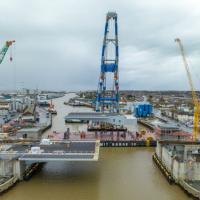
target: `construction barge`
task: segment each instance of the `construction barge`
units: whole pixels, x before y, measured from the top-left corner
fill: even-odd
[[[157,143],[155,140],[149,141],[148,140],[144,141],[134,141],[128,140],[126,141],[100,141],[102,147],[156,147],[156,143]]]
[[[83,140],[81,141],[88,140],[99,140],[101,145],[101,147],[156,147],[156,139],[153,135],[153,133],[146,133],[146,135],[137,133],[135,135],[135,133],[120,131],[112,132],[111,130],[110,132],[106,131],[86,132],[82,131],[77,133],[72,133],[68,131],[64,132],[65,133],[54,132],[48,135],[48,138],[55,140]]]

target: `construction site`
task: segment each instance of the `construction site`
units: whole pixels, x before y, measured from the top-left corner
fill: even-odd
[[[183,62],[179,63],[184,66],[191,91],[182,92],[170,91],[164,92],[160,91],[122,91],[120,90],[118,22],[118,16],[116,12],[107,12],[106,18],[101,55],[100,73],[98,79],[97,91],[62,92],[33,90],[19,91],[14,93],[8,92],[2,92],[0,99],[0,123],[1,127],[0,140],[0,193],[2,193],[10,188],[19,181],[28,180],[38,171],[44,167],[45,163],[54,162],[66,162],[66,166],[72,163],[89,162],[93,163],[101,161],[101,152],[108,148],[116,149],[130,149],[140,147],[139,151],[146,148],[152,151],[152,161],[156,166],[156,171],[160,170],[169,183],[179,185],[187,194],[200,199],[200,152],[199,129],[199,115],[200,111],[199,98],[199,92],[196,91],[192,76],[183,44],[180,38],[176,38],[175,40]],[[3,61],[7,58],[6,54],[11,50],[10,61],[14,60],[11,49],[13,45],[17,45],[17,41],[13,40],[6,42],[4,46],[0,51],[0,64],[3,65]],[[58,105],[63,105],[60,111]],[[65,108],[69,110],[65,114]]]

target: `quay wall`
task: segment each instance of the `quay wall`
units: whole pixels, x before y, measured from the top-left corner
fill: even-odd
[[[168,180],[170,184],[171,182],[171,177],[173,181],[173,182],[179,185],[185,192],[194,197],[200,199],[200,190],[199,190],[191,185],[190,182],[200,181],[200,162],[196,162],[191,160],[187,161],[183,160],[177,160],[172,154],[167,147],[166,147],[158,142],[157,141],[157,145],[155,154],[153,155],[153,159],[154,161],[158,166],[162,172],[166,177]],[[189,150],[196,148],[196,149],[200,147],[196,146],[196,147],[188,145],[187,145],[184,149],[184,155]]]
[[[173,177],[176,183],[180,181],[178,180],[185,179],[185,171],[186,167],[184,162],[178,162],[172,155],[169,151],[168,149],[161,145],[159,144],[161,143],[157,142],[156,153],[157,156],[163,164],[171,174]]]
[[[18,180],[18,178],[14,176],[12,177],[5,182],[1,184],[0,185],[0,194],[4,192],[13,186],[14,186],[14,185]]]
[[[196,198],[200,199],[200,191],[196,189],[187,183],[187,182],[183,180],[182,179],[179,183],[182,189],[186,191],[189,195],[191,195]]]

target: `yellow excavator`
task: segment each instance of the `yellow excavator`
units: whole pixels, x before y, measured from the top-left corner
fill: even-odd
[[[196,93],[195,88],[193,83],[191,74],[189,68],[188,62],[187,62],[185,53],[183,45],[180,39],[178,38],[176,38],[175,41],[178,45],[180,49],[184,65],[185,69],[186,69],[187,75],[189,82],[192,94],[192,96],[194,107],[194,121],[193,138],[196,141],[200,140],[199,139],[199,119],[200,107],[198,97]]]

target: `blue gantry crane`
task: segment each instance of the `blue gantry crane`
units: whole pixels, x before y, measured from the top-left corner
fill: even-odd
[[[106,16],[105,30],[104,35],[102,51],[101,60],[101,69],[98,87],[96,102],[96,111],[99,112],[103,112],[107,110],[110,112],[114,112],[118,113],[119,111],[119,83],[118,62],[119,58],[118,39],[118,30],[117,17],[117,13],[115,12],[108,12]],[[113,84],[112,89],[109,90],[107,87],[106,78],[107,73],[112,73],[113,75]],[[113,27],[114,25],[114,31],[110,28],[112,24]],[[114,52],[113,55],[112,54],[111,56],[112,52]]]
[[[7,41],[3,47],[0,51],[0,64],[1,64],[10,46],[12,46],[12,44],[16,41],[12,40],[14,41]],[[12,61],[12,56],[10,56],[10,61]]]

